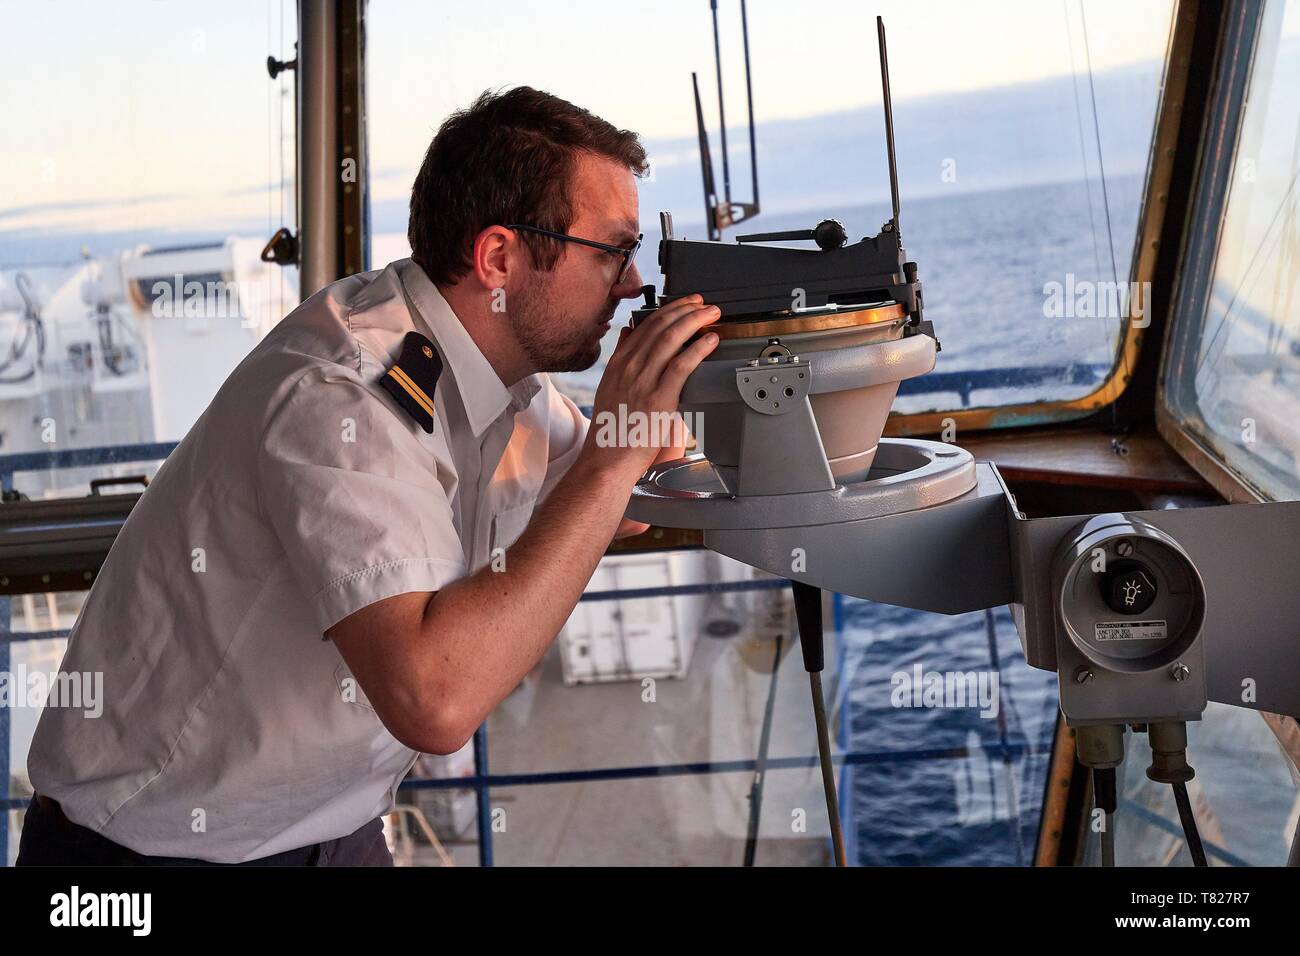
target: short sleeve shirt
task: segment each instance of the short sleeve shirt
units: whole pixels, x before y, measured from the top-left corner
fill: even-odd
[[[346,835],[391,807],[397,786],[418,755],[387,732],[324,630],[361,608],[399,593],[433,591],[485,565],[496,549],[509,547],[581,450],[588,422],[543,374],[506,387],[421,267],[409,259],[331,284],[285,318],[237,367],[137,503],[112,548],[70,636],[63,672],[102,675],[102,712],[48,706],[40,718],[28,761],[35,790],[58,800],[69,818],[143,854],[240,862]],[[435,421],[429,434],[378,384],[412,330],[430,338],[444,365],[434,393]]]

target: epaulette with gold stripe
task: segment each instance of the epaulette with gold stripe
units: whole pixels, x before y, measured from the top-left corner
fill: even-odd
[[[406,333],[398,360],[381,378],[381,384],[427,433],[432,433],[435,411],[433,398],[437,382],[443,368],[441,358],[430,340],[417,332]]]

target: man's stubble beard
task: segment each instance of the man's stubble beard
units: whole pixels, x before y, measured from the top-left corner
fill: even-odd
[[[572,315],[561,310],[554,300],[552,276],[544,274],[526,291],[517,292],[509,300],[508,314],[515,337],[534,368],[540,372],[575,372],[589,370],[599,359],[601,338],[598,321],[594,320],[588,324],[576,324]],[[613,303],[601,320],[612,319],[617,303]]]

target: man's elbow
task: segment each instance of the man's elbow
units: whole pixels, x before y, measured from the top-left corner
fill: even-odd
[[[443,728],[422,737],[420,746],[414,746],[408,743],[408,747],[421,753],[443,756],[453,755],[463,749],[472,738],[476,728]]]
[[[420,753],[436,755],[451,755],[462,749],[474,735],[478,724],[467,717],[464,709],[452,706],[445,702],[438,703],[430,702],[399,717],[384,721],[386,728],[403,745]]]

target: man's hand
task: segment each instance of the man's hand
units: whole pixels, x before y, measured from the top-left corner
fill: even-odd
[[[711,331],[686,344],[694,336],[721,316],[718,307],[704,305],[700,294],[680,298],[663,307],[634,329],[622,329],[617,347],[608,362],[593,402],[593,426],[589,431],[583,455],[602,470],[607,468],[631,485],[656,459],[662,449],[676,444],[656,426],[677,410],[683,385],[688,377],[715,348],[719,337]],[[612,444],[601,442],[606,430],[598,427],[605,416],[613,416],[613,420],[633,422],[642,415],[647,426],[637,432],[649,440],[631,445],[623,434]]]
[[[461,747],[490,712],[537,663],[565,623],[620,524],[632,486],[660,451],[657,447],[629,447],[627,443],[599,444],[590,433],[583,453],[537,511],[524,534],[507,551],[500,571],[489,565],[435,593],[418,592],[396,595],[359,610],[327,631],[389,732],[412,749],[430,753],[452,753]],[[635,330],[624,331],[596,394],[595,413],[612,412],[675,413],[685,379],[716,346],[718,337],[710,332],[683,349],[688,339],[718,318],[719,312],[694,296],[673,302]]]

